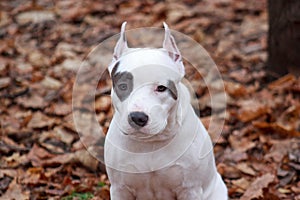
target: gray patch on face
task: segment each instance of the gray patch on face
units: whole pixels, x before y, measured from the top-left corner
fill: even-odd
[[[115,92],[120,100],[123,101],[129,96],[133,89],[133,75],[129,72],[126,71],[122,72],[116,72],[119,65],[119,62],[118,62],[112,71],[112,77],[113,87]]]
[[[174,100],[177,100],[178,96],[177,89],[174,82],[170,80],[169,80],[167,85],[168,89],[169,92]]]

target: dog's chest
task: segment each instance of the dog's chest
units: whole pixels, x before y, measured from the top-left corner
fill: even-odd
[[[121,187],[125,186],[126,188],[130,188],[130,190],[134,195],[138,199],[152,200],[159,199],[175,199],[175,194],[180,190],[190,187],[201,187],[201,174],[205,172],[206,164],[202,163],[201,162],[198,157],[199,156],[195,151],[196,147],[194,143],[190,148],[183,156],[172,165],[163,169],[151,172],[145,173],[127,173],[116,171],[113,172],[113,177],[111,177],[112,181],[116,184],[120,184]]]
[[[194,175],[196,168],[192,169],[189,167],[188,169],[181,165],[174,165],[164,169],[152,172],[140,174],[121,173],[119,177],[119,181],[126,185],[132,192],[137,199],[153,200],[158,199],[175,199],[177,191],[183,188],[186,183],[191,184],[189,185],[196,184],[193,186],[198,186],[199,180],[192,182],[191,177],[193,173]]]

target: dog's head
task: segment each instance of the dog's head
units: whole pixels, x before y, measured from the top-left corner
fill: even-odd
[[[163,43],[163,48],[158,49],[142,48],[128,48],[125,32],[126,21],[122,25],[120,37],[115,47],[113,61],[109,67],[109,71],[111,76],[113,85],[112,94],[112,100],[115,110],[115,115],[118,126],[123,134],[142,139],[149,138],[163,132],[167,129],[173,128],[180,120],[181,110],[179,102],[182,95],[181,93],[180,82],[184,75],[184,66],[182,61],[182,57],[179,51],[167,25],[164,22],[165,36]]]

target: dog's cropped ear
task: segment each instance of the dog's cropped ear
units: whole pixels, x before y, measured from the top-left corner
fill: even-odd
[[[178,48],[177,47],[174,37],[171,34],[168,26],[164,21],[163,23],[165,31],[165,37],[163,43],[163,48],[167,50],[170,57],[177,65],[179,68],[178,70],[182,77],[184,76],[185,72],[184,67],[182,61],[182,57],[180,52]]]
[[[128,50],[128,48],[126,36],[125,29],[126,31],[126,26],[127,22],[126,21],[122,23],[121,30],[120,37],[114,49],[114,55],[113,55],[116,60],[120,58],[122,54]]]
[[[121,31],[119,40],[118,40],[114,49],[113,58],[112,63],[115,63],[122,55],[122,54],[128,50],[128,48],[126,36],[125,30],[126,28],[126,23],[128,22],[124,21],[121,27]],[[110,65],[108,69],[111,74],[112,69],[114,65]]]

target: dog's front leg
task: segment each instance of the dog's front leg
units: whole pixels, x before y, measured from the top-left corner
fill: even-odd
[[[177,200],[185,200],[189,199],[198,200],[204,200],[203,197],[203,192],[202,188],[194,188],[190,189],[190,188],[188,189],[180,190],[177,194]]]
[[[110,189],[111,200],[136,200],[136,199],[132,193],[125,187],[121,187],[112,185]]]

